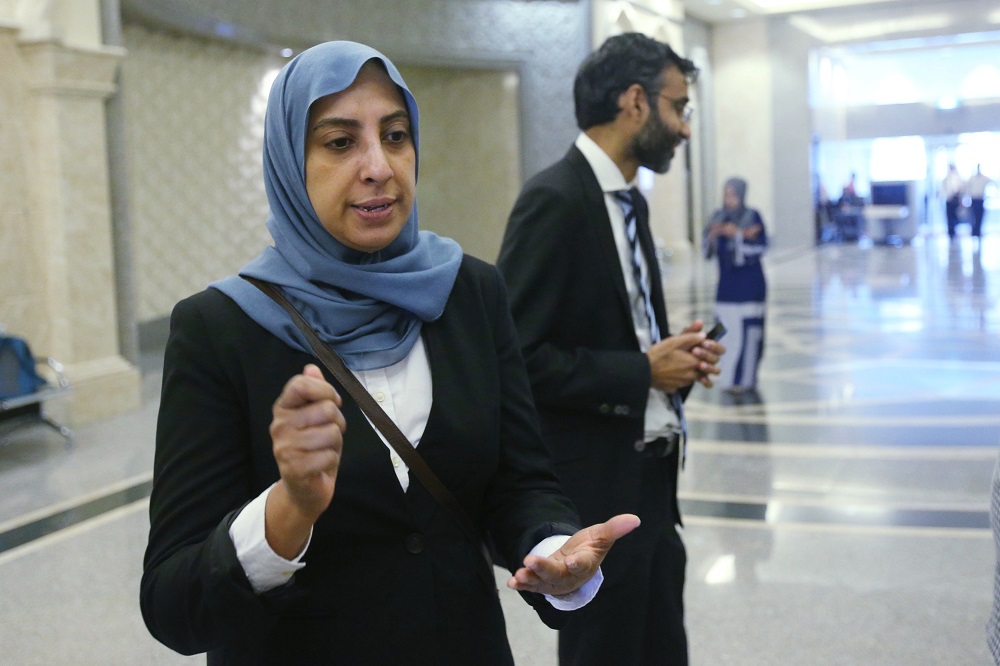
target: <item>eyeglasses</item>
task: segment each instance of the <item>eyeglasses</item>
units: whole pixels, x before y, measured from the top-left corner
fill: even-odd
[[[690,100],[682,99],[674,99],[660,92],[659,96],[669,102],[672,108],[682,123],[689,123],[694,113],[694,107]]]

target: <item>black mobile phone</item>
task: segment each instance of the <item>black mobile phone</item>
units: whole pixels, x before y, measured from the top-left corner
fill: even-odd
[[[727,329],[720,320],[706,333],[707,338],[714,340],[718,340],[722,338],[727,331]]]

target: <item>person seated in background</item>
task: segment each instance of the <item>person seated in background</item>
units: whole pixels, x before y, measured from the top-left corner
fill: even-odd
[[[613,543],[639,525],[637,516],[621,515],[583,530],[549,463],[501,277],[494,266],[465,255],[455,242],[418,229],[415,195],[419,141],[417,104],[393,63],[372,48],[349,42],[330,42],[311,48],[290,61],[273,82],[266,115],[263,158],[273,244],[240,271],[175,306],[165,355],[150,508],[150,529],[141,585],[140,607],[151,635],[179,653],[208,652],[208,664],[513,664],[493,571],[478,539],[471,537],[392,450],[341,383],[319,369],[310,346],[283,309],[243,277],[266,281],[284,295],[385,411],[455,498],[458,509],[513,567],[508,586],[527,595],[544,619],[587,605],[600,585],[600,564]]]
[[[859,241],[864,234],[865,228],[863,214],[863,208],[865,204],[864,198],[858,195],[856,187],[856,175],[852,172],[848,181],[845,185],[841,194],[831,212],[835,228],[835,238],[840,241]]]
[[[839,202],[839,204],[842,208],[860,206],[864,205],[864,200],[858,196],[856,188],[856,174],[852,172],[847,183],[844,186]]]

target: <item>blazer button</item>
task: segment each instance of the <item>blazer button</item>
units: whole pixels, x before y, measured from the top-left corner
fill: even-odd
[[[407,536],[404,543],[406,551],[412,554],[418,554],[424,551],[424,540],[422,534],[414,533]]]
[[[646,447],[646,443],[641,440],[637,440],[634,444],[634,450],[640,453],[644,451]]]
[[[601,404],[599,407],[599,412],[602,414],[607,414],[609,413],[611,409],[610,405],[606,404]]]
[[[616,405],[613,412],[617,415],[626,416],[629,414],[630,410],[627,405]]]

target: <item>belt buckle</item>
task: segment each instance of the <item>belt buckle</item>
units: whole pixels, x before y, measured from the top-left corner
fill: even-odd
[[[682,430],[673,427],[670,432],[649,442],[637,441],[635,447],[637,452],[644,458],[664,458],[670,456],[677,447],[683,436]]]

